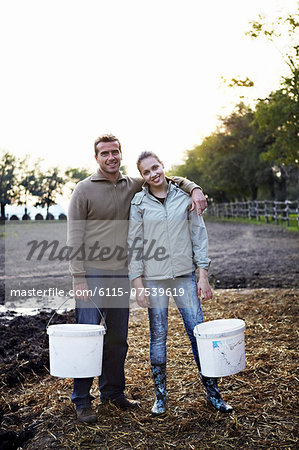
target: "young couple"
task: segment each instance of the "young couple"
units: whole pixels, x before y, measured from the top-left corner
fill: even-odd
[[[141,403],[126,398],[124,367],[128,347],[127,340],[129,309],[130,277],[137,292],[137,300],[140,305],[148,308],[150,324],[150,356],[155,388],[156,399],[152,410],[153,414],[163,414],[166,409],[166,347],[169,293],[173,296],[182,316],[186,330],[191,342],[194,358],[200,372],[198,353],[193,331],[194,326],[203,321],[199,295],[209,299],[212,295],[207,276],[209,261],[207,254],[207,237],[204,224],[200,215],[206,207],[206,200],[200,188],[190,181],[177,177],[169,179],[165,177],[163,164],[157,156],[150,152],[141,153],[137,164],[142,178],[135,178],[124,175],[119,171],[122,158],[121,144],[114,135],[102,135],[95,141],[94,148],[98,169],[93,175],[78,183],[71,197],[68,215],[68,244],[73,248],[92,247],[95,242],[102,248],[108,245],[124,248],[135,240],[129,263],[129,277],[127,264],[124,258],[94,259],[84,261],[80,258],[70,260],[70,266],[76,294],[76,319],[78,323],[99,324],[101,320],[100,310],[105,317],[107,329],[104,339],[102,374],[99,378],[100,399],[102,403],[111,402],[120,408],[138,408]],[[90,393],[93,378],[76,378],[71,399],[75,405],[78,420],[84,422],[96,422],[97,416],[91,405],[93,398]],[[218,411],[229,412],[233,409],[221,398],[217,385],[217,379],[204,377],[200,374],[209,401]],[[149,244],[155,242],[155,246],[164,248],[163,258],[137,258],[137,252],[145,253]],[[121,288],[123,295],[119,298],[109,296],[105,299],[98,294],[100,286],[105,292],[116,287]],[[97,292],[91,301],[85,293],[89,290]],[[201,278],[196,283],[194,271],[198,266]]]

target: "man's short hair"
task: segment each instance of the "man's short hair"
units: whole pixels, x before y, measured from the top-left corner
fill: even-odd
[[[120,142],[117,137],[112,134],[103,134],[96,139],[94,145],[95,154],[96,156],[98,155],[98,151],[97,146],[100,142],[118,142],[120,152],[121,150],[121,146]]]

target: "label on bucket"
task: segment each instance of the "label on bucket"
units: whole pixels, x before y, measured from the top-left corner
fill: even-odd
[[[214,341],[212,342],[213,344],[213,350],[217,348],[222,345],[222,342],[220,341]]]
[[[237,340],[234,338],[228,338],[223,341],[219,340],[215,341],[212,341],[213,350],[220,348],[223,346],[223,342],[225,342],[226,350],[227,351],[234,351],[234,349],[238,346],[243,343],[243,336],[241,335],[240,334],[241,340]]]
[[[232,337],[219,339],[197,339],[197,342],[202,372],[203,375],[213,377],[220,377],[235,374],[245,369],[245,346],[244,333],[242,333]]]

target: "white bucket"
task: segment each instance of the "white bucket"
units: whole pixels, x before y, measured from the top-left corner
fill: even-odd
[[[201,323],[194,328],[194,334],[196,338],[200,360],[202,375],[209,377],[223,377],[237,373],[245,369],[245,339],[244,335],[245,327],[245,322],[240,319],[220,319]]]
[[[50,366],[50,374],[54,376],[66,378],[87,378],[101,375],[102,367],[103,342],[105,331],[104,326],[100,325],[78,324],[63,324],[61,325],[51,325],[46,329],[49,336]]]

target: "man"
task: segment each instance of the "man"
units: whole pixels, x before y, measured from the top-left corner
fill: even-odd
[[[136,192],[140,191],[143,183],[142,179],[125,176],[119,171],[122,158],[121,144],[114,135],[102,135],[94,142],[95,158],[99,167],[96,173],[78,183],[72,195],[68,215],[68,245],[77,250],[77,258],[71,259],[70,269],[74,279],[74,289],[76,300],[76,318],[78,323],[99,324],[101,316],[96,304],[105,318],[107,329],[104,339],[102,374],[99,378],[100,399],[103,403],[110,401],[120,408],[135,408],[139,406],[139,402],[127,399],[124,393],[125,387],[124,365],[128,347],[127,342],[130,289],[127,270],[126,248],[130,203]],[[84,422],[95,422],[97,418],[91,407],[92,397],[89,392],[94,378],[74,379],[74,387],[71,399],[76,406],[78,420]],[[192,193],[193,205],[200,215],[207,206],[205,197],[197,185],[181,178],[172,178],[185,192]],[[94,293],[90,299],[87,291]]]

